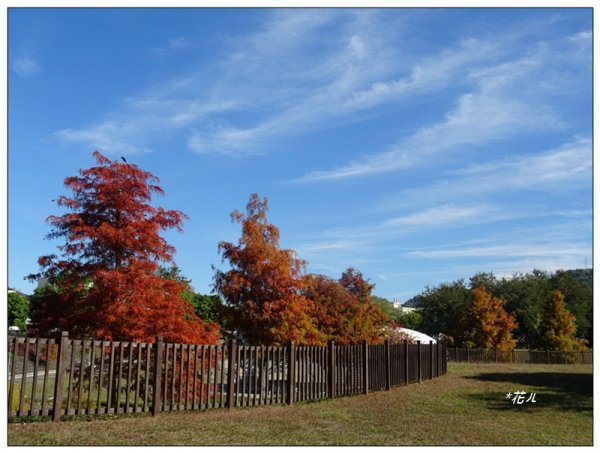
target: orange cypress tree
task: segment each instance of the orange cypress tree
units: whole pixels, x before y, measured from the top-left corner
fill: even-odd
[[[181,298],[183,283],[157,276],[158,262],[172,262],[175,249],[160,236],[160,231],[173,228],[180,232],[185,214],[179,211],[156,208],[150,205],[153,194],[162,194],[158,178],[132,164],[111,161],[97,151],[93,153],[98,165],[81,171],[79,175],[65,178],[65,186],[73,192],[73,197],[60,196],[57,201],[58,205],[67,208],[68,212],[60,216],[51,216],[46,220],[54,227],[47,237],[51,239],[64,238],[65,242],[58,247],[63,256],[49,255],[40,257],[38,261],[42,271],[28,278],[48,278],[48,286],[36,296],[33,324],[41,335],[57,330],[68,330],[73,337],[91,337],[105,339],[129,339],[139,341],[151,341],[157,334],[169,341],[204,343],[215,343],[218,339],[218,325],[205,323],[196,316],[191,305]]]
[[[340,280],[336,281],[326,276],[312,274],[305,277],[305,296],[314,302],[315,318],[318,328],[324,335],[327,341],[331,340],[339,344],[355,344],[365,340],[371,343],[380,343],[386,334],[387,317],[379,308],[369,302],[372,285],[362,278],[362,274],[352,269],[347,269]]]
[[[584,342],[579,342],[575,339],[575,335],[577,328],[575,322],[575,316],[566,308],[563,294],[558,290],[552,291],[549,303],[546,304],[540,325],[540,330],[543,343],[541,346],[552,350],[567,351],[573,351],[586,349]]]
[[[279,229],[267,221],[268,202],[265,197],[262,201],[257,194],[252,194],[246,208],[245,215],[236,210],[231,215],[233,221],[242,224],[242,234],[237,245],[229,242],[221,241],[218,246],[223,259],[229,262],[231,269],[226,272],[215,269],[214,287],[224,298],[231,307],[232,324],[244,340],[252,344],[276,345],[291,341],[301,344],[317,344],[322,342],[322,335],[316,328],[312,315],[314,311],[313,303],[302,295],[304,261],[296,258],[294,250],[279,249]]]
[[[466,339],[462,342],[465,346],[489,349],[508,350],[514,348],[516,341],[512,337],[512,332],[518,325],[513,316],[504,310],[505,301],[501,298],[494,297],[482,286],[471,289],[471,304],[463,320],[464,331]]]

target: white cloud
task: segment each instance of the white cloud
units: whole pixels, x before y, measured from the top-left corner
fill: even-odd
[[[437,206],[417,213],[410,214],[392,219],[384,223],[384,226],[396,227],[397,226],[432,226],[444,227],[459,222],[483,220],[489,221],[491,214],[494,210],[484,206],[460,207],[462,206],[448,205]]]
[[[563,244],[557,249],[549,248],[548,244],[536,245],[524,244],[514,243],[516,244],[466,248],[462,247],[457,249],[423,250],[413,251],[408,253],[410,256],[435,259],[444,258],[485,257],[532,257],[583,256],[590,253],[590,246],[587,244]]]
[[[164,57],[170,54],[175,51],[189,49],[193,48],[194,44],[183,37],[178,37],[174,38],[167,39],[167,43],[162,46],[150,48],[148,51],[150,54],[156,57]]]
[[[524,153],[479,164],[472,164],[460,169],[447,172],[445,177],[422,186],[402,190],[378,202],[373,208],[376,212],[404,209],[415,204],[439,204],[466,197],[472,200],[494,198],[518,191],[544,192],[548,196],[553,193],[559,194],[576,190],[587,189],[591,191],[592,177],[592,142],[590,138],[578,137],[573,140],[551,149],[536,152]],[[546,209],[541,212],[553,211]]]
[[[593,32],[590,30],[585,30],[587,31],[582,31],[568,37],[569,41],[589,43],[591,46],[593,37]]]
[[[41,66],[36,59],[29,55],[23,55],[25,56],[16,57],[12,62],[12,70],[17,74],[22,77],[29,77],[37,73],[41,70]]]
[[[353,177],[379,174],[408,168],[442,158],[450,154],[464,151],[466,147],[481,146],[496,140],[506,139],[522,134],[562,128],[564,123],[550,106],[535,98],[535,89],[529,87],[536,72],[542,65],[543,55],[539,54],[519,60],[479,69],[472,69],[468,77],[477,84],[477,88],[459,97],[453,109],[447,113],[443,120],[427,127],[423,127],[410,136],[402,140],[388,151],[371,155],[359,161],[351,162],[337,169],[315,171],[302,177],[298,181],[336,180]]]

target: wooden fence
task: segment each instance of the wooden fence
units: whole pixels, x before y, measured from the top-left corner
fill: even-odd
[[[291,343],[283,347],[237,345],[235,341],[220,345],[201,345],[165,343],[160,336],[152,343],[69,339],[67,331],[58,339],[9,337],[8,417],[48,417],[57,422],[61,417],[106,414],[182,411],[293,403],[366,393],[436,377],[447,373],[447,349],[444,343],[370,345],[365,342],[357,345],[298,346]]]
[[[593,351],[566,351],[532,350],[518,349],[508,350],[472,349],[448,347],[448,361],[463,362],[485,363],[494,362],[517,363],[544,364],[593,364]]]

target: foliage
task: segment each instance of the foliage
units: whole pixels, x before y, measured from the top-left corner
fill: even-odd
[[[242,224],[242,233],[237,245],[229,242],[221,241],[218,247],[224,261],[228,261],[231,267],[229,271],[215,270],[214,287],[231,308],[232,321],[241,339],[253,344],[279,345],[289,341],[294,341],[300,344],[317,344],[322,342],[322,335],[317,330],[312,318],[314,310],[313,303],[302,295],[304,261],[297,258],[294,251],[279,248],[279,229],[267,221],[268,202],[265,197],[262,201],[257,194],[252,194],[246,207],[245,215],[236,210],[231,215],[233,221]]]
[[[544,312],[542,316],[541,329],[544,342],[542,346],[550,350],[571,351],[585,349],[584,343],[577,341],[574,336],[577,329],[575,323],[575,316],[566,308],[563,294],[556,289],[552,293],[549,301],[544,308]]]
[[[415,310],[408,312],[404,313],[398,318],[397,323],[401,326],[409,329],[416,330],[420,330],[422,321],[422,315],[419,311]]]
[[[493,297],[483,286],[479,286],[471,290],[471,302],[469,308],[462,317],[463,335],[462,343],[463,347],[508,350],[513,349],[517,341],[512,338],[512,331],[518,326],[513,317],[504,310],[505,301],[501,298]]]
[[[420,328],[422,317],[418,310],[414,310],[405,312],[400,308],[395,307],[390,301],[384,298],[376,296],[371,296],[371,303],[376,306],[388,317],[390,321],[402,327],[417,330]],[[406,302],[402,307],[407,307]]]
[[[346,278],[345,283],[348,284],[350,274],[352,274],[352,280],[362,288],[353,293],[342,284],[342,279],[337,281],[327,276],[312,274],[306,276],[304,294],[306,298],[314,302],[314,314],[315,322],[319,330],[323,335],[321,342],[332,341],[339,344],[346,344],[357,343],[364,340],[374,343],[381,342],[384,337],[382,329],[389,322],[389,318],[375,305],[370,303],[371,295],[361,291],[371,285],[366,282],[358,282],[362,278],[361,274],[352,269],[345,272]],[[348,286],[352,289],[358,288],[353,284]]]
[[[558,271],[551,277],[550,282],[551,288],[555,290],[559,290],[564,296],[566,307],[575,317],[577,327],[576,336],[585,339],[589,344],[593,344],[593,285],[591,281],[593,275],[591,269],[580,269],[569,271]]]
[[[469,290],[462,279],[457,281],[443,284],[435,288],[427,288],[425,292],[421,294],[421,306],[420,313],[422,317],[422,321],[420,327],[421,331],[433,337],[437,337],[442,333],[450,346],[455,346],[457,341],[464,336],[461,324],[462,315],[468,310],[470,299]]]
[[[216,322],[225,327],[227,323],[227,308],[219,295],[210,295],[195,293],[191,302],[197,315],[202,319],[209,322]]]
[[[157,334],[169,341],[197,343],[215,343],[218,339],[218,326],[204,322],[195,315],[191,305],[180,297],[185,285],[181,282],[158,275],[158,262],[172,263],[175,249],[160,236],[161,231],[173,228],[181,232],[185,213],[151,206],[152,194],[163,194],[155,175],[139,169],[136,165],[111,161],[96,151],[94,155],[98,165],[81,171],[79,175],[65,178],[65,186],[73,192],[73,197],[60,196],[57,200],[58,205],[68,210],[62,216],[50,216],[47,220],[53,228],[47,237],[51,239],[63,238],[65,242],[58,247],[63,256],[49,255],[40,257],[38,262],[42,270],[39,274],[30,275],[31,280],[41,277],[48,278],[49,286],[35,298],[38,304],[33,322],[39,333],[48,333],[57,329],[69,331],[73,338],[88,336],[104,339],[129,339],[139,341],[151,341]]]
[[[17,326],[21,330],[26,330],[27,326],[26,322],[29,316],[29,301],[24,295],[17,292],[9,292],[7,297],[8,313],[8,326]]]
[[[469,290],[483,285],[492,296],[506,301],[504,309],[513,315],[518,326],[513,332],[513,337],[520,347],[539,348],[545,344],[541,327],[543,313],[553,290],[559,290],[565,295],[566,307],[577,318],[577,329],[576,336],[591,343],[593,336],[592,314],[593,310],[593,289],[591,284],[592,274],[591,270],[558,271],[553,274],[537,270],[527,273],[518,273],[509,277],[497,278],[493,273],[479,273],[471,276],[468,287],[463,280],[446,283],[435,288],[430,288],[414,298],[422,308],[419,312],[424,318],[419,329],[431,335],[442,333],[447,334],[450,345],[454,345],[454,340],[463,334],[458,327],[456,322],[467,307],[469,299]]]
[[[195,293],[191,285],[191,280],[184,276],[181,271],[177,266],[166,267],[160,266],[157,273],[164,278],[175,280],[185,285],[185,287],[180,296],[191,304],[197,316],[206,322],[219,324],[221,327],[221,336],[227,335],[227,330],[232,329],[230,317],[231,317],[229,307],[225,305],[219,295],[210,295]]]
[[[386,329],[386,332],[385,336],[388,341],[392,344],[400,344],[405,342],[405,341],[409,344],[415,344],[416,340],[410,335],[408,333],[401,330],[399,325],[394,323]]]
[[[401,317],[401,310],[393,306],[391,302],[387,299],[379,296],[372,295],[370,299],[370,303],[378,307],[391,321],[395,321],[397,317]]]

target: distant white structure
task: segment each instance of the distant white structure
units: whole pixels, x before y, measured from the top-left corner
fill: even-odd
[[[399,299],[394,298],[391,303],[394,308],[398,309],[404,314],[409,313],[416,310],[415,308],[409,307],[405,307],[397,300]]]
[[[427,344],[431,341],[433,344],[437,343],[437,340],[421,332],[416,331],[411,329],[403,328],[397,328],[396,331],[404,333],[412,338],[416,341],[420,341],[422,343],[427,343]]]

